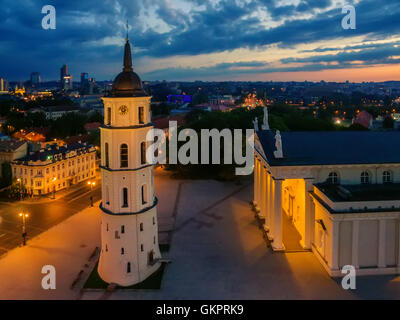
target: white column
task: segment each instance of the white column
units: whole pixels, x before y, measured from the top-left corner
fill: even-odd
[[[332,247],[331,266],[332,270],[339,270],[339,227],[340,223],[337,221],[333,221],[332,226]]]
[[[314,228],[314,220],[315,220],[312,200],[309,194],[309,192],[313,190],[313,179],[305,179],[305,222],[304,239],[301,240],[301,245],[306,249],[311,249],[311,245],[313,237],[312,236]]]
[[[270,200],[271,196],[270,179],[270,175],[266,170],[266,203],[265,220],[264,229],[268,232],[270,229],[271,224],[270,211]]]
[[[263,165],[261,168],[261,191],[262,189],[261,196],[260,217],[263,218],[265,218],[266,208],[266,200],[267,196],[266,185],[266,174],[267,174],[266,170]]]
[[[385,268],[386,266],[386,221],[385,219],[381,219],[380,221],[379,219],[379,238],[378,257],[378,268]]]
[[[354,220],[352,224],[352,264],[357,270],[359,267],[359,258],[358,260],[359,254],[359,220]]]
[[[274,197],[275,191],[272,174],[270,174],[269,179],[269,184],[270,188],[269,197],[268,202],[269,200],[269,208],[270,226],[268,234],[269,239],[272,240],[274,236],[275,229],[274,220]]]
[[[256,208],[259,209],[260,205],[260,163],[259,159],[256,160],[257,166],[257,171],[256,188]]]
[[[272,246],[275,251],[280,251],[284,250],[283,240],[283,236],[282,213],[282,180],[274,180],[274,235],[273,242]]]
[[[254,157],[254,188],[253,203],[255,207],[257,204],[257,192],[258,192],[257,188],[258,170],[258,162],[257,157]]]

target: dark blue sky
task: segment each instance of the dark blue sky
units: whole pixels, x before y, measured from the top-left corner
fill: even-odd
[[[58,79],[61,65],[67,63],[76,81],[82,71],[99,80],[112,79],[121,69],[126,18],[130,23],[130,37],[134,47],[134,66],[144,80],[335,80],[367,81],[372,80],[400,80],[400,0],[394,0],[240,0],[79,0],[17,0],[0,0],[0,76],[10,80],[27,80],[31,71],[40,71],[44,80]],[[357,30],[343,30],[340,23],[344,15],[341,11],[344,4],[354,4],[357,15]],[[48,3],[56,8],[56,30],[44,30],[41,26],[42,17],[41,8]]]

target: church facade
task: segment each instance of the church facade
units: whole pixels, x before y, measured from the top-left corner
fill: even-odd
[[[110,94],[103,98],[105,120],[101,128],[102,160],[101,164],[102,180],[102,202],[100,206],[102,216],[101,229],[101,251],[98,270],[100,276],[106,283],[112,283],[122,286],[129,286],[142,282],[160,267],[160,254],[158,240],[157,209],[157,199],[154,194],[154,166],[146,161],[146,135],[153,128],[150,112],[150,103],[151,97],[146,94],[142,87],[142,83],[138,75],[133,71],[130,44],[128,38],[125,47],[123,71],[116,77]]]
[[[332,276],[341,276],[342,267],[349,265],[354,266],[358,275],[387,274],[397,274],[400,270],[400,132],[354,132],[350,131],[336,132],[274,132],[264,123],[264,130],[257,130],[255,141],[254,205],[260,217],[266,221],[264,227],[275,251],[288,251],[284,238],[291,237],[284,232],[298,232],[301,249],[312,250],[326,270]],[[284,219],[289,220],[292,228],[284,228]]]

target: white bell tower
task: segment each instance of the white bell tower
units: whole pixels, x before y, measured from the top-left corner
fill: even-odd
[[[103,98],[104,106],[104,123],[101,127],[101,142],[102,202],[100,206],[102,216],[101,231],[101,251],[98,269],[99,276],[107,283],[113,283],[123,286],[129,286],[142,282],[160,267],[160,254],[158,240],[157,211],[157,200],[154,195],[154,167],[146,162],[146,135],[153,127],[151,122],[150,107],[151,97],[144,92],[140,78],[133,70],[130,45],[128,37],[125,46],[123,71],[116,77],[110,94]]]

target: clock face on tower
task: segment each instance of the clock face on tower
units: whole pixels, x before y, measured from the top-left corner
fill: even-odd
[[[122,115],[126,115],[128,112],[128,107],[124,105],[123,105],[119,107],[119,113]]]

